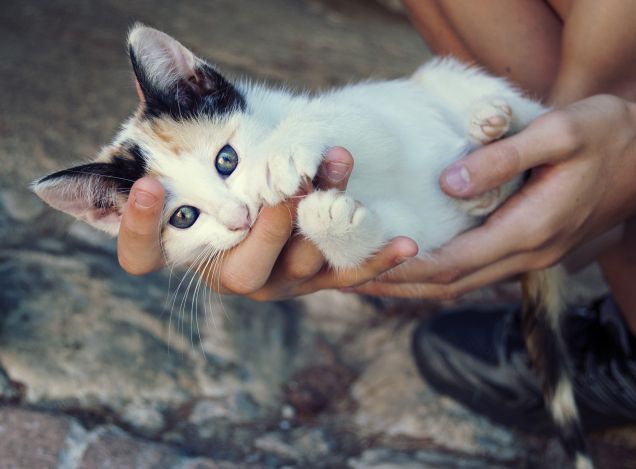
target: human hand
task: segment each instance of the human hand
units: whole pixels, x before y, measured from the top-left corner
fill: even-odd
[[[417,246],[411,239],[399,238],[392,241],[379,253],[359,268],[335,273],[326,266],[324,258],[311,242],[293,233],[298,198],[293,197],[277,206],[263,208],[250,233],[243,242],[222,256],[221,265],[200,272],[213,289],[221,293],[240,294],[258,300],[275,300],[309,293],[320,289],[349,287],[368,281],[417,253]],[[161,254],[158,228],[163,204],[163,189],[160,182],[146,176],[134,184],[124,211],[118,238],[118,255],[121,266],[131,274],[140,275],[159,269],[164,266]],[[353,166],[353,158],[345,149],[335,147],[328,152],[318,174],[317,184],[320,189],[335,188],[344,191]],[[312,188],[304,188],[305,193]]]
[[[372,295],[448,299],[523,272],[545,268],[556,263],[574,247],[605,232],[636,213],[636,105],[612,96],[598,95],[540,117],[519,134],[481,148],[445,170],[440,179],[442,189],[451,196],[465,198],[475,196],[501,185],[529,169],[533,169],[531,177],[523,187],[480,226],[456,237],[425,259],[412,259],[375,280],[359,287],[355,291]]]

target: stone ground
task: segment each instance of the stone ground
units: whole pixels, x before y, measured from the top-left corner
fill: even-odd
[[[217,468],[270,467],[431,468],[538,468],[563,466],[563,455],[554,440],[517,434],[492,424],[429,389],[418,377],[407,347],[417,318],[438,310],[442,305],[381,305],[364,299],[328,292],[281,303],[261,304],[202,293],[194,303],[192,277],[164,272],[141,278],[130,277],[117,266],[114,242],[44,207],[26,188],[31,179],[91,157],[135,106],[134,88],[124,48],[125,31],[136,19],[170,32],[235,76],[245,74],[276,83],[285,82],[298,89],[317,89],[369,77],[393,77],[408,73],[428,56],[424,45],[400,13],[372,1],[298,0],[82,1],[4,0],[0,14],[0,346],[0,468]],[[600,468],[635,467],[636,439],[634,431],[622,430],[592,437]],[[470,300],[489,301],[516,296],[512,290],[499,288],[474,294]],[[588,295],[602,287],[594,271],[579,279],[579,291]]]

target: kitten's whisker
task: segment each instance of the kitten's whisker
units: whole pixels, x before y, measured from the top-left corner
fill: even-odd
[[[202,353],[204,357],[206,356],[205,351],[203,347],[203,343],[198,319],[199,315],[199,302],[198,300],[203,277],[202,276],[200,269],[204,269],[202,270],[205,271],[205,266],[209,262],[210,254],[214,255],[213,254],[213,250],[209,249],[201,264],[197,267],[198,276],[193,295],[194,303],[194,314],[199,344]],[[205,302],[204,304],[204,315],[205,313]]]
[[[213,283],[216,279],[220,289],[220,275],[222,260],[225,251],[217,251],[213,259],[209,269],[210,275],[207,279],[208,281],[208,295],[209,315],[208,321],[212,320],[211,321],[213,329],[217,328],[214,315],[213,304],[213,295],[214,291],[212,281]]]
[[[222,268],[222,264],[225,256],[228,251],[223,251],[221,254],[221,259],[219,263],[218,264],[218,268],[219,272],[218,277],[219,278],[218,283],[217,297],[218,297],[221,308],[222,311],[226,319],[229,319],[229,316],[223,302],[223,295],[219,292],[221,291],[220,284],[220,272]]]
[[[210,327],[209,320],[206,307],[207,307],[206,300],[205,288],[207,288],[207,277],[209,274],[210,268],[213,263],[216,256],[217,256],[218,252],[214,247],[210,246],[205,264],[204,264],[200,273],[199,282],[199,287],[205,283],[206,285],[203,292],[204,297],[203,308],[204,315],[208,328]]]
[[[205,252],[201,251],[197,256],[189,267],[183,275],[177,287],[173,296],[173,300],[170,313],[170,318],[172,318],[172,314],[175,307],[179,291],[182,285],[187,278],[188,275],[192,270],[198,259],[203,256]],[[179,324],[182,326],[181,329],[177,325],[177,331],[183,336],[183,325],[184,327],[183,318],[183,314],[180,314],[179,315]],[[180,309],[177,310],[182,313],[183,313],[183,308],[182,306],[187,296],[187,290],[182,299]]]
[[[220,251],[216,257],[212,266],[212,281],[216,280],[216,291],[213,287],[213,285],[209,285],[209,292],[210,314],[210,318],[215,329],[217,328],[215,316],[212,307],[215,296],[220,298],[221,284],[221,273],[224,259],[226,255],[227,251]]]
[[[191,277],[186,289],[185,293],[184,298],[181,305],[182,313],[186,314],[185,313],[185,307],[187,302],[187,298],[195,278],[198,278],[198,272],[200,268],[202,263],[205,259],[208,252],[208,248],[204,248],[200,254],[197,258],[199,260],[192,264],[194,267],[191,271]],[[193,322],[193,315],[196,312],[192,310],[195,306],[196,294],[195,294],[190,302],[191,306],[190,310],[190,339],[192,348],[194,348],[193,336],[194,332]]]

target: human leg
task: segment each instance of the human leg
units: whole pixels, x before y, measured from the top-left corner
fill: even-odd
[[[525,0],[486,0],[478,2],[459,2],[452,0],[423,1],[419,0],[403,0],[414,24],[429,46],[437,54],[454,56],[464,61],[479,64],[495,74],[507,77],[531,94],[538,97],[546,97],[558,70],[562,22],[552,6],[544,2],[529,2]]]

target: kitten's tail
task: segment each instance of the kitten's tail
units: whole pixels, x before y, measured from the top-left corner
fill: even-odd
[[[565,307],[563,287],[564,272],[559,266],[544,270],[527,273],[522,280],[524,299],[522,323],[524,336],[530,357],[535,367],[543,393],[545,401],[556,427],[557,432],[567,453],[575,464],[576,469],[593,469],[593,464],[588,452],[581,423],[575,401],[572,384],[572,373],[569,360],[569,355],[561,333],[561,314]]]

